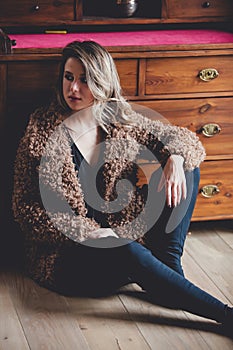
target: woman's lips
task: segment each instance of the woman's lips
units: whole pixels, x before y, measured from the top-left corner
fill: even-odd
[[[68,96],[69,100],[74,101],[78,101],[82,99],[76,96]]]

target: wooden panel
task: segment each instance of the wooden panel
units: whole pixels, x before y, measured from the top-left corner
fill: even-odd
[[[147,59],[145,87],[145,95],[151,95],[170,94],[204,92],[233,91],[233,72],[232,68],[233,60],[232,56],[211,56],[207,57],[193,57],[187,58],[181,57],[177,58]],[[209,81],[202,81],[199,77],[199,72],[204,69],[208,69],[209,68],[216,69],[220,75],[216,78]]]
[[[137,95],[137,91],[138,71],[138,60],[136,59],[116,59],[115,61],[119,76],[120,76],[120,80],[122,89],[124,94],[128,96],[133,96]]]
[[[15,132],[19,134],[24,129],[30,113],[34,111],[34,109],[43,105],[48,102],[52,94],[52,92],[57,80],[59,65],[58,61],[37,61],[33,62],[17,62],[9,63],[8,72],[8,89],[7,93],[8,105],[8,118],[14,121]]]
[[[208,157],[217,157],[228,158],[233,156],[233,122],[232,118],[233,110],[233,97],[227,98],[217,98],[172,100],[150,101],[137,101],[140,105],[145,106],[151,109],[150,113],[146,110],[147,115],[152,119],[158,119],[158,115],[152,111],[157,111],[166,119],[165,122],[169,121],[171,124],[186,127],[192,131],[197,133],[206,150]],[[202,134],[201,130],[203,126],[210,123],[214,123],[220,126],[221,130],[219,134],[217,134],[212,137],[207,137]]]
[[[187,2],[187,0],[167,0],[168,14],[168,18],[182,18],[205,17],[221,17],[219,16],[227,17],[232,15],[232,0],[213,0],[209,1],[199,0],[191,0]]]
[[[5,160],[6,156],[6,147],[8,151],[9,141],[10,137],[6,138],[4,129],[3,129],[6,122],[6,97],[7,75],[7,65],[3,63],[1,64],[0,65],[0,146],[1,152],[0,157],[1,155],[2,162],[4,165],[2,172],[1,170],[0,179],[0,191],[1,195],[0,210],[0,219],[2,223],[5,216],[5,215],[6,205],[5,207],[6,199],[6,182],[5,184],[6,176],[6,164]],[[1,246],[0,251],[0,255],[2,256],[1,250]],[[3,246],[4,246],[4,242],[2,242],[2,246]],[[1,347],[1,342],[0,344],[0,349]],[[0,259],[1,261],[1,256]]]
[[[6,95],[7,77],[7,65],[3,63],[4,64],[0,64],[0,92],[1,90],[0,97],[0,129],[2,128],[4,123],[6,110]]]
[[[207,161],[201,164],[201,170],[200,189],[204,186],[211,184],[217,185],[220,191],[219,193],[210,198],[203,197],[201,193],[199,193],[193,217],[197,220],[221,219],[226,218],[233,218],[233,160],[228,160],[224,161]]]
[[[25,25],[26,24],[34,24],[40,21],[44,26],[46,21],[54,22],[61,20],[74,20],[74,7],[73,0],[67,0],[69,1],[61,0],[37,0],[22,0],[18,2],[14,0],[10,0],[6,1],[0,1],[0,21],[3,26],[5,22],[8,26],[12,21],[15,25],[17,23]]]

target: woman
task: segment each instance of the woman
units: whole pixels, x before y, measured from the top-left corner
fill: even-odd
[[[180,261],[186,234],[196,199],[199,177],[199,166],[205,156],[205,152],[197,136],[189,130],[150,120],[135,112],[122,96],[118,75],[112,57],[103,47],[92,41],[70,43],[64,48],[56,98],[48,107],[39,109],[32,114],[24,136],[20,143],[16,157],[13,199],[13,211],[16,220],[20,225],[25,237],[25,268],[28,275],[42,286],[66,295],[101,295],[113,292],[125,284],[136,282],[146,291],[151,301],[169,307],[182,309],[224,323],[228,328],[233,319],[232,308],[203,291],[185,279]],[[138,186],[138,168],[137,161],[141,158],[156,160],[161,166],[152,176],[148,184],[142,187]]]

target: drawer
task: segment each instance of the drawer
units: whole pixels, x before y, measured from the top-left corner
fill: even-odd
[[[209,56],[201,57],[184,57],[149,59],[146,60],[145,82],[145,95],[180,94],[202,92],[206,93],[228,91],[233,91],[233,72],[232,68],[233,64],[233,56]]]
[[[200,167],[201,175],[199,187],[199,191],[192,219],[192,221],[222,219],[233,218],[233,180],[232,182],[233,174],[233,160],[222,160],[220,161],[206,161],[202,163]],[[153,172],[157,169],[158,165],[147,163],[140,163],[140,168],[138,174],[139,179],[138,183],[139,187],[148,182]]]
[[[224,161],[207,161],[202,164],[200,168],[201,172],[201,177],[200,181],[199,192],[196,204],[193,215],[193,220],[201,220],[222,219],[233,218],[233,160],[226,160]],[[209,197],[204,197],[202,193],[205,189],[205,193],[209,194]],[[212,186],[216,186],[216,189]]]
[[[150,108],[145,110],[148,117],[152,119],[164,119],[172,124],[185,127],[197,133],[206,150],[208,159],[213,158],[228,158],[233,157],[233,121],[232,117],[233,113],[233,97],[227,98],[216,98],[194,99],[147,101],[138,101],[138,104]],[[152,111],[158,111],[162,116],[156,116],[158,115]],[[144,113],[142,109],[140,113]]]
[[[0,1],[0,20],[1,24],[5,23],[13,22],[13,24],[17,24],[17,23],[25,25],[28,24],[36,24],[37,22],[42,23],[45,25],[47,21],[51,22],[52,21],[56,22],[60,20],[74,20],[74,0],[23,0],[19,1],[11,0],[5,1]]]
[[[187,2],[186,0],[167,0],[168,18],[177,18],[210,17],[228,17],[232,15],[233,11],[232,0],[212,0],[208,1],[202,0],[191,0]]]
[[[138,82],[138,67],[139,63],[137,59],[114,59],[120,79],[121,85],[124,95],[131,96],[135,96],[137,95],[138,87],[137,80]]]

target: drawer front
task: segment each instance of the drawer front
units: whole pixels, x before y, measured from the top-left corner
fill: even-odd
[[[167,0],[168,16],[170,18],[182,18],[205,17],[227,17],[231,16],[233,11],[232,0],[212,0],[208,1],[202,0],[191,0],[187,2],[186,0]]]
[[[210,56],[206,57],[190,57],[147,59],[146,63],[145,82],[145,95],[151,95],[187,93],[205,92],[206,93],[226,91],[233,91],[233,72],[232,68],[233,64],[233,56]]]
[[[138,90],[137,86],[138,76],[138,60],[136,59],[115,59],[115,62],[120,79],[121,85],[124,95],[131,96],[136,96]]]
[[[233,160],[224,160],[220,161],[206,161],[201,164],[200,169],[201,175],[199,187],[199,192],[197,196],[197,199],[192,218],[192,221],[222,219],[233,218]],[[158,167],[156,164],[140,163],[140,168],[138,174],[139,179],[138,183],[139,187],[148,182],[152,174]]]
[[[74,20],[74,4],[73,0],[22,0],[18,1],[12,0],[5,1],[0,1],[0,23],[5,23],[14,22],[14,24],[20,23],[25,24],[31,23],[32,24],[41,23],[46,24],[45,21],[49,21],[70,20]]]
[[[201,177],[200,181],[199,192],[196,204],[193,215],[193,220],[205,220],[214,219],[233,218],[233,160],[226,160],[224,161],[209,161],[202,163],[200,168],[201,172]],[[203,194],[207,194],[210,196],[206,198]]]
[[[158,119],[157,114],[152,111],[156,111],[160,113],[162,117],[166,118],[165,122],[169,121],[171,124],[186,127],[192,131],[197,133],[207,152],[207,158],[226,158],[233,157],[233,121],[232,117],[233,113],[233,97],[227,98],[218,98],[170,100],[152,101],[138,101],[138,104],[149,108],[149,112],[146,108],[148,116],[152,119]],[[159,116],[159,119],[164,119]]]

